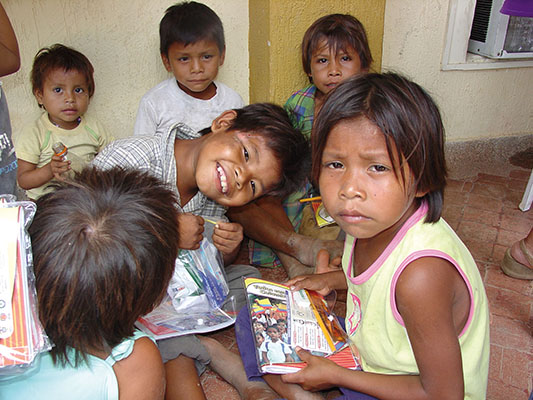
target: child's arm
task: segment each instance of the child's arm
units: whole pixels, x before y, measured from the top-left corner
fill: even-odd
[[[268,358],[267,353],[268,352],[264,351],[262,353],[263,362],[267,364],[271,363],[270,362]]]
[[[454,267],[442,259],[426,257],[413,261],[401,274],[397,284],[396,299],[399,311],[403,319],[420,373],[420,375],[387,375],[343,369],[325,359],[314,356],[300,349],[297,354],[309,365],[298,373],[284,376],[283,381],[289,383],[300,383],[306,390],[319,390],[326,387],[339,386],[359,391],[383,399],[418,399],[451,398],[462,399],[464,395],[464,383],[458,335],[467,319],[469,309],[464,307],[469,295],[464,282]]]
[[[126,358],[116,363],[113,367],[118,383],[120,400],[142,400],[163,399],[165,392],[165,371],[161,357],[157,346],[149,339],[145,337],[137,340],[134,345],[132,353]]]
[[[215,247],[222,252],[224,260],[224,265],[230,265],[237,257],[243,237],[243,229],[241,225],[237,223],[225,222],[217,222],[212,236]]]
[[[70,161],[62,161],[61,156],[56,156],[54,155],[49,163],[41,167],[37,168],[35,164],[19,159],[17,161],[18,165],[17,172],[17,180],[20,187],[26,190],[42,186],[48,182],[54,177],[59,180],[63,179],[60,175],[70,169]]]
[[[20,67],[20,58],[18,45],[16,37],[9,19],[2,4],[0,2],[0,76],[4,76],[16,72]]]

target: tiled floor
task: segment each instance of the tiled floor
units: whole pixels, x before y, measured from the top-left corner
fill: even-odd
[[[457,232],[473,254],[485,283],[486,291],[490,302],[491,322],[491,360],[487,399],[494,400],[527,399],[533,388],[533,281],[528,281],[513,279],[503,274],[499,267],[505,251],[512,243],[526,236],[533,225],[533,209],[523,213],[518,208],[530,171],[523,169],[515,169],[505,176],[479,174],[474,178],[449,181],[445,197],[444,217]],[[224,400],[239,399],[238,393],[209,369],[202,377],[202,384],[208,399]],[[232,351],[237,351],[232,328],[210,335],[222,341]],[[286,280],[286,276],[283,270],[272,270],[261,268],[264,278],[280,281]]]

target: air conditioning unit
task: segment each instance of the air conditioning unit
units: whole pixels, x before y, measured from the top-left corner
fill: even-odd
[[[477,0],[474,15],[471,33],[469,41],[468,51],[475,54],[479,54],[491,58],[500,59],[533,58],[533,18],[528,17],[511,16],[499,13],[504,0]]]

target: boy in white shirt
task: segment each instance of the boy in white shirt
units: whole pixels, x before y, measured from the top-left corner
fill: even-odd
[[[215,81],[219,68],[223,64],[225,56],[225,42],[222,22],[215,12],[205,5],[194,2],[184,2],[169,7],[160,23],[160,50],[162,61],[167,71],[174,75],[149,90],[141,99],[134,128],[134,135],[152,135],[158,133],[165,133],[170,127],[179,122],[184,123],[197,131],[211,126],[213,120],[226,110],[240,108],[244,105],[240,95],[222,83]]]

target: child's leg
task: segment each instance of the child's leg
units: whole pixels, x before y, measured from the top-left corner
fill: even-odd
[[[209,355],[206,349],[196,335],[184,335],[184,336],[174,337],[166,339],[158,340],[157,343],[165,368],[167,382],[166,391],[166,399],[196,399],[201,400],[206,398],[200,383],[199,376],[204,371],[206,366],[210,361]]]
[[[201,337],[201,340],[207,349],[211,357],[210,367],[224,379],[237,389],[242,399],[259,400],[279,399],[278,394],[271,389],[264,381],[248,381],[240,356],[232,352],[226,348],[219,342],[214,339],[207,337]]]
[[[179,357],[165,363],[166,381],[166,387],[165,400],[175,400],[182,399],[186,400],[190,399],[195,400],[206,400],[197,371],[194,360],[185,356],[181,355]]]

